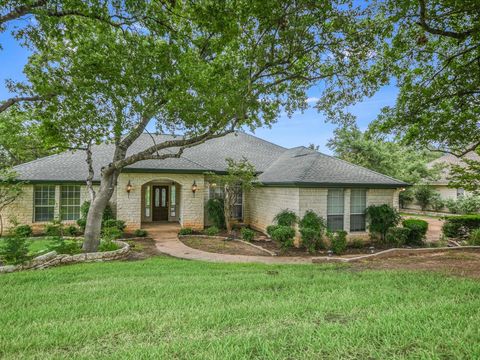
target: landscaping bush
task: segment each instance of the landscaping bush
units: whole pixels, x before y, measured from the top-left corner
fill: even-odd
[[[409,188],[405,190],[400,192],[399,197],[399,204],[401,208],[405,208],[407,205],[415,200],[415,196],[412,188]]]
[[[59,254],[65,254],[72,255],[77,254],[82,252],[81,243],[75,240],[65,240],[62,236],[58,236],[53,238],[51,243],[48,247],[49,252],[50,251],[55,251]]]
[[[181,235],[190,235],[194,232],[193,231],[191,228],[185,227],[186,228],[181,228],[178,234]]]
[[[409,240],[410,233],[410,229],[405,227],[393,227],[395,228],[391,228],[387,231],[386,238],[386,244],[390,246],[397,247],[401,247],[406,244]]]
[[[216,226],[212,226],[207,228],[203,231],[205,235],[212,236],[217,236],[219,234],[220,230]]]
[[[299,223],[299,230],[301,235],[302,243],[306,248],[308,252],[313,253],[318,249],[325,247],[322,240],[325,227],[325,220],[319,216],[312,210],[307,210]]]
[[[103,227],[106,228],[112,228],[112,227],[116,228],[120,231],[123,232],[126,226],[125,223],[125,221],[121,220],[112,219],[108,219],[103,222]]]
[[[272,233],[276,230],[279,225],[269,225],[268,227],[267,225],[266,231],[269,236],[272,237]]]
[[[99,252],[114,251],[120,249],[120,246],[111,240],[104,240],[103,242],[102,240],[99,246],[98,249]]]
[[[17,225],[17,226],[13,228],[11,232],[12,236],[17,237],[27,238],[31,236],[33,232],[31,226],[27,225]]]
[[[15,265],[24,263],[30,259],[28,255],[29,251],[29,244],[26,238],[17,236],[13,236],[5,239],[0,247],[0,259],[7,264],[11,264]]]
[[[406,244],[409,245],[422,245],[424,241],[428,228],[428,222],[423,220],[417,219],[407,219],[402,222],[403,227],[409,229],[409,232]]]
[[[276,215],[274,219],[278,225],[283,226],[293,226],[297,223],[298,219],[296,214],[292,211],[287,209],[285,209]]]
[[[348,245],[352,248],[359,249],[363,249],[365,246],[365,240],[360,238],[353,238],[355,239],[351,239]]]
[[[113,226],[111,227],[104,227],[102,230],[102,239],[108,241],[110,241],[121,238],[123,235],[123,231],[118,228],[119,227]]]
[[[67,235],[72,236],[77,236],[79,233],[79,228],[74,225],[69,225],[64,229],[64,233]]]
[[[137,237],[144,237],[148,236],[148,234],[147,230],[141,229],[137,229],[134,231],[134,235]]]
[[[480,229],[476,229],[472,231],[471,232],[468,241],[469,245],[476,246],[480,246]]]
[[[476,229],[480,228],[480,215],[462,215],[458,216],[451,216],[445,217],[445,221],[442,228],[443,233],[446,237],[457,238],[464,238],[468,237],[471,232]]]
[[[90,206],[90,201],[86,201],[81,205],[80,210],[80,217],[77,221],[77,225],[84,231],[84,230],[86,226],[86,220]],[[102,224],[106,221],[114,218],[113,212],[111,206],[107,205],[104,211],[102,218]]]
[[[334,254],[339,255],[343,254],[345,251],[347,247],[347,238],[346,240],[347,232],[345,231],[338,231],[336,232],[327,232],[327,237],[329,238],[330,244],[330,248]]]
[[[63,236],[63,230],[64,232],[63,225],[60,221],[53,221],[53,222],[46,225],[45,224],[44,230],[44,234],[47,236],[57,237],[58,236]]]
[[[421,185],[414,189],[415,198],[421,207],[422,210],[426,210],[428,206],[432,205],[432,201],[435,197],[437,193],[431,186],[425,185]]]
[[[213,198],[215,199],[209,199],[207,202],[206,211],[207,209],[207,214],[208,218],[212,221],[213,225],[220,229],[224,229],[225,227],[224,203],[223,199],[219,199]]]
[[[455,200],[453,199],[449,199],[445,201],[445,205],[451,213],[457,214],[475,214],[480,212],[480,196],[465,196]]]
[[[368,218],[369,228],[370,232],[379,234],[382,242],[384,242],[386,234],[389,228],[394,227],[400,222],[401,217],[397,210],[386,204],[381,205],[372,205],[366,208],[366,214]]]
[[[441,211],[445,206],[445,201],[443,200],[442,199],[439,193],[435,193],[431,200],[431,206],[434,211]]]
[[[251,229],[247,228],[243,228],[242,227],[241,232],[242,239],[249,242],[253,241],[255,234],[255,232]]]
[[[76,222],[79,227],[82,231],[84,231],[86,227],[86,219],[82,218],[79,218]]]
[[[282,248],[285,249],[292,247],[294,243],[295,231],[292,227],[288,226],[280,225],[278,225],[272,232],[271,236],[273,240],[279,242]]]

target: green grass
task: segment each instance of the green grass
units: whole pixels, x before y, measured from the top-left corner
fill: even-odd
[[[127,359],[464,359],[480,358],[480,283],[474,280],[455,278],[429,273],[368,271],[355,271],[345,266],[327,265],[269,265],[204,263],[157,257],[145,261],[86,264],[4,275],[0,277],[0,358],[36,359],[57,358],[82,359],[90,358]]]
[[[48,250],[48,247],[51,243],[51,239],[42,237],[33,237],[29,239],[29,253],[30,255],[34,255],[38,253],[43,253]],[[0,246],[2,246],[4,241],[5,240],[0,238]]]

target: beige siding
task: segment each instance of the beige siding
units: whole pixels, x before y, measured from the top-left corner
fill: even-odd
[[[394,207],[398,209],[398,197],[399,191],[394,189],[369,189],[367,192],[367,207],[371,205],[378,205],[387,204]]]

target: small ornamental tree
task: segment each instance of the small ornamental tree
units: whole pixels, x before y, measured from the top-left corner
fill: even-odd
[[[382,242],[386,241],[385,240],[386,234],[389,229],[395,226],[399,223],[401,218],[397,210],[386,204],[381,205],[372,205],[366,208],[366,213],[368,218],[369,228],[370,232],[379,234]]]
[[[218,175],[214,173],[207,173],[206,175],[210,177],[210,182],[215,184],[223,189],[224,203],[224,211],[225,225],[228,233],[230,233],[232,229],[232,222],[234,205],[236,204],[240,195],[239,189],[242,189],[242,192],[250,190],[255,186],[255,167],[245,158],[239,161],[229,158],[226,159],[227,165],[227,175]]]
[[[13,171],[8,169],[0,170],[0,237],[3,233],[3,221],[2,214],[3,210],[16,200],[20,196],[22,192],[22,183],[17,181],[16,180],[16,173]]]
[[[429,186],[427,185],[420,185],[414,190],[415,197],[420,206],[423,211],[427,209],[433,203],[436,192]]]

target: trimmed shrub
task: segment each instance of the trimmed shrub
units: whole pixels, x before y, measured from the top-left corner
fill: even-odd
[[[349,246],[352,248],[359,249],[363,249],[365,246],[366,245],[365,240],[364,240],[360,238],[353,238],[355,239],[351,239],[348,245]]]
[[[417,219],[407,219],[402,222],[403,227],[410,230],[406,244],[409,245],[422,245],[424,241],[428,228],[428,222],[423,220]]]
[[[330,248],[334,254],[339,255],[343,254],[345,251],[347,247],[347,238],[346,240],[347,232],[345,231],[338,231],[336,232],[327,232],[327,237],[329,238],[330,244]]]
[[[272,237],[272,233],[276,230],[279,225],[269,225],[268,227],[267,225],[266,231],[269,236]]]
[[[272,239],[280,243],[281,247],[285,249],[292,247],[294,244],[295,230],[291,227],[290,226],[278,225],[272,232],[272,236],[271,234]]]
[[[144,237],[148,236],[148,234],[147,230],[141,229],[137,229],[134,231],[134,235],[137,237]]]
[[[84,231],[86,227],[86,219],[82,218],[79,218],[76,222],[79,227],[82,231]]]
[[[476,246],[480,246],[480,229],[474,229],[470,234],[468,241],[469,245]]]
[[[280,212],[276,215],[274,219],[278,225],[283,226],[293,226],[297,223],[298,219],[296,213],[288,209],[285,209]]]
[[[77,225],[84,231],[86,226],[86,221],[90,206],[90,201],[86,201],[81,205],[80,210],[80,217],[77,221]],[[106,221],[112,219],[114,219],[114,215],[112,209],[110,205],[107,205],[104,211],[102,218],[102,224]]]
[[[29,260],[30,258],[28,254],[29,252],[29,243],[25,237],[12,236],[14,237],[9,237],[4,240],[3,244],[0,248],[0,258],[7,264],[12,264],[14,265],[21,264]]]
[[[69,225],[64,229],[64,233],[67,235],[72,236],[77,236],[79,233],[79,229],[74,225]]]
[[[79,242],[75,240],[66,240],[62,237],[58,236],[53,238],[51,243],[48,247],[49,252],[50,251],[55,251],[59,254],[65,254],[72,255],[77,254],[82,252],[82,248],[81,247],[80,242]]]
[[[120,249],[120,248],[121,247],[111,240],[105,240],[107,241],[102,241],[99,246],[98,249],[99,252],[114,251]]]
[[[468,237],[471,232],[476,229],[480,228],[480,215],[463,215],[459,216],[453,216],[445,217],[445,221],[442,230],[444,235],[448,237],[459,238],[463,238]]]
[[[400,247],[406,244],[409,240],[410,233],[410,229],[405,227],[393,227],[395,228],[391,228],[387,231],[386,238],[386,244],[390,246],[399,247]]]
[[[120,231],[123,232],[126,226],[125,223],[125,221],[121,220],[112,219],[108,219],[103,222],[103,227],[106,228],[112,228],[112,227],[116,228]]]
[[[213,225],[220,229],[224,229],[225,227],[224,203],[223,199],[219,199],[213,198],[215,199],[209,199],[206,206],[207,214],[208,218],[212,221]]]
[[[21,237],[26,238],[31,236],[33,232],[31,226],[29,225],[17,225],[16,227],[12,229],[11,234],[15,237]]]
[[[255,232],[251,229],[247,228],[243,228],[242,227],[241,232],[242,239],[249,242],[253,241],[255,234]]]
[[[111,227],[104,227],[102,230],[102,240],[109,241],[110,241],[121,238],[123,235],[123,231],[118,228],[119,227],[113,226]]]
[[[180,229],[178,234],[181,235],[191,235],[193,233],[193,229],[186,227]]]
[[[318,249],[325,247],[322,240],[325,227],[325,220],[319,216],[312,210],[307,210],[299,223],[299,224],[302,241],[302,243],[306,248],[308,252],[313,253]]]
[[[44,235],[54,237],[63,236],[63,231],[64,231],[62,222],[57,221],[53,221],[52,223],[45,225],[44,230]]]
[[[381,205],[372,205],[366,208],[366,214],[368,218],[369,228],[370,232],[379,234],[382,242],[384,242],[386,234],[389,228],[394,227],[400,222],[401,217],[397,210],[386,204]]]
[[[216,226],[212,226],[207,228],[202,232],[206,235],[211,236],[217,236],[219,234],[220,230]]]

